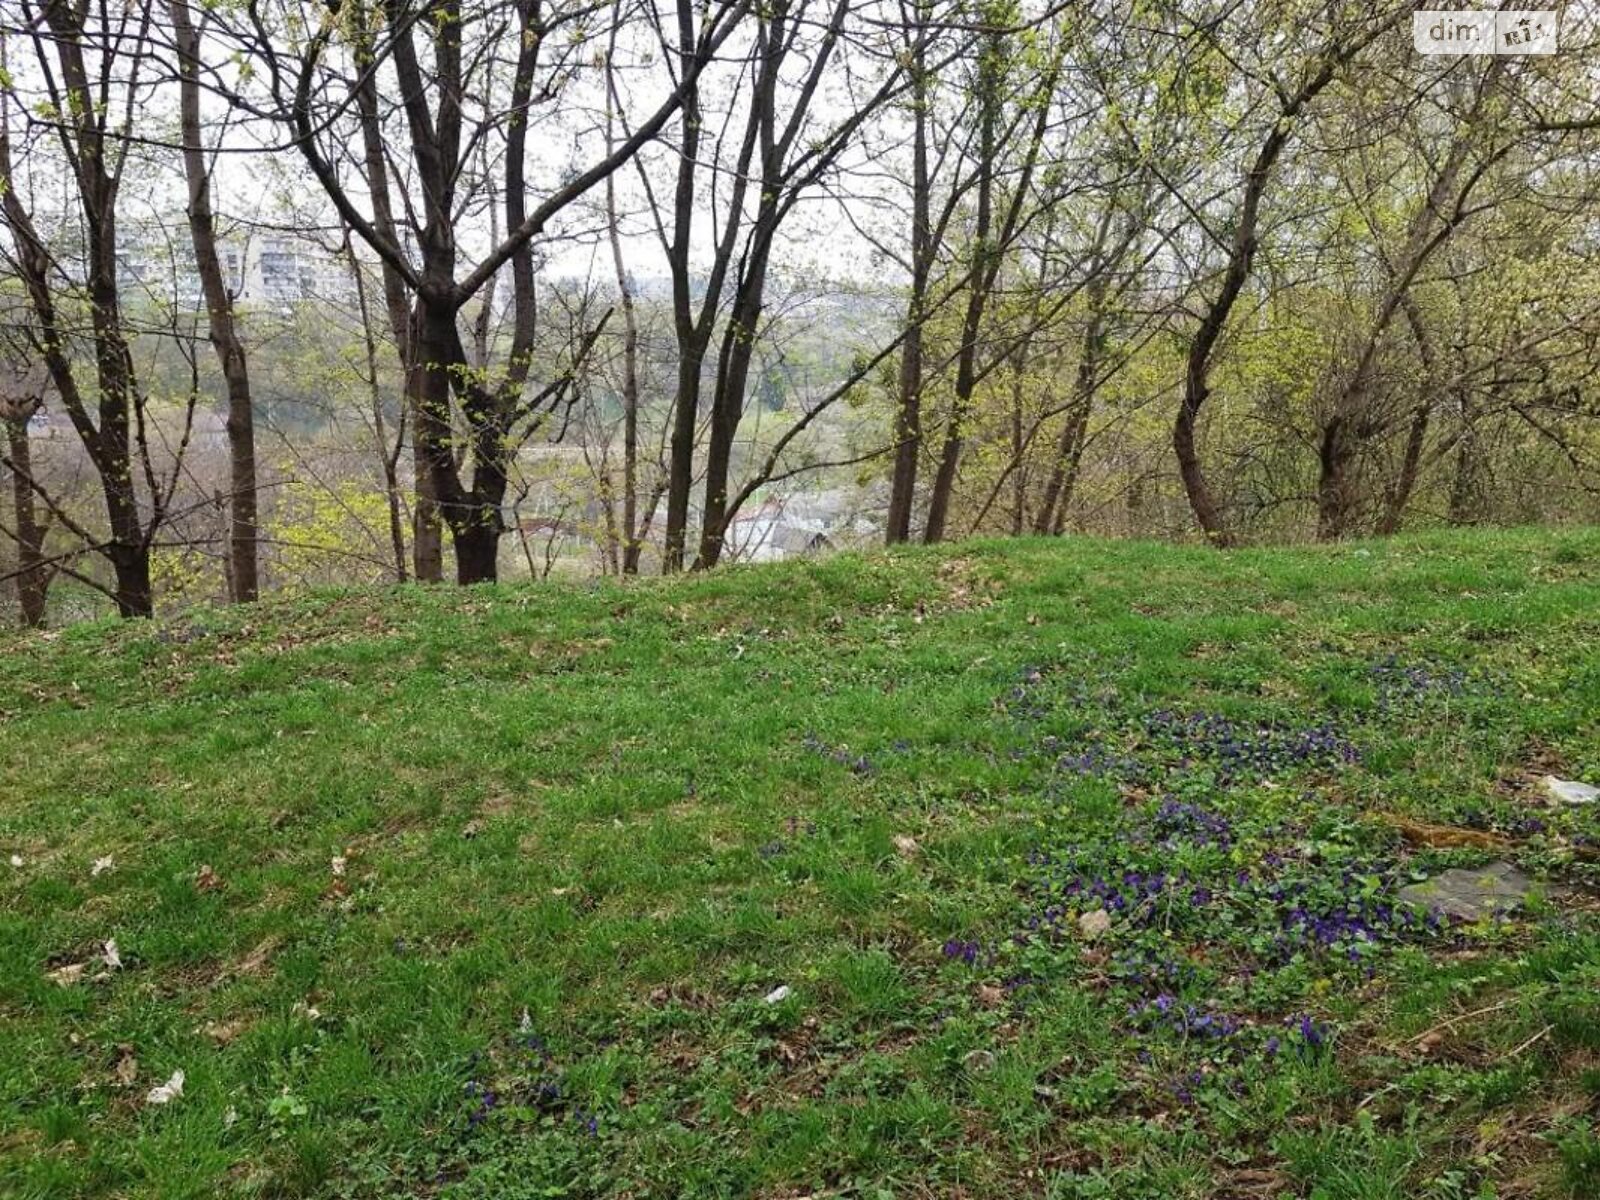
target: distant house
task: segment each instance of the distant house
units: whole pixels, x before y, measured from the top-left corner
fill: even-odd
[[[830,534],[830,521],[826,515],[808,509],[807,505],[796,500],[771,497],[762,502],[757,508],[743,511],[730,522],[726,538],[726,553],[732,560],[746,562],[777,561],[833,550],[836,546]]]

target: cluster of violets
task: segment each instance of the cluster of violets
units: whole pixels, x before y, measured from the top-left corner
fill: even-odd
[[[1540,817],[1507,814],[1480,808],[1472,808],[1461,813],[1454,822],[1466,828],[1507,834],[1519,837],[1532,837],[1549,832],[1549,823]]]
[[[1148,767],[1136,758],[1108,750],[1098,742],[1092,742],[1079,752],[1061,755],[1056,760],[1056,768],[1062,772],[1103,779],[1134,785],[1146,783],[1153,775]],[[1053,737],[1046,741],[1057,742]]]
[[[1177,714],[1169,710],[1155,710],[1141,718],[1141,731],[1146,739],[1177,754],[1183,766],[1199,762],[1213,764],[1220,783],[1268,778],[1298,769],[1335,769],[1360,761],[1360,750],[1329,723],[1300,727],[1242,724],[1218,713]]]
[[[1029,665],[1019,669],[1017,682],[1007,692],[1003,702],[1007,713],[1017,720],[1026,722],[1043,720],[1052,713],[1054,706],[1049,697],[1043,694],[1042,684],[1045,678],[1045,668]]]
[[[527,1028],[522,1028],[512,1043],[522,1059],[528,1077],[515,1083],[512,1092],[514,1102],[547,1113],[558,1113],[568,1097],[554,1071],[549,1050],[543,1039]],[[464,1094],[468,1103],[467,1121],[469,1129],[480,1126],[501,1103],[501,1095],[492,1084],[473,1077],[464,1085]],[[599,1131],[598,1116],[574,1106],[568,1113],[581,1132],[596,1136]],[[468,1059],[469,1070],[476,1072],[484,1061],[483,1055],[475,1052]]]
[[[1251,881],[1241,890],[1242,898],[1253,901],[1258,910],[1276,914],[1278,926],[1264,955],[1272,962],[1286,962],[1302,954],[1342,950],[1349,962],[1360,963],[1366,950],[1438,933],[1443,925],[1437,911],[1424,911],[1398,902],[1392,897],[1400,878],[1389,864],[1377,863],[1359,873],[1346,866],[1335,876],[1324,876],[1316,889],[1308,881]],[[1371,893],[1360,880],[1374,874],[1383,886]]]
[[[1013,940],[1025,945],[1042,934],[1053,940],[1085,913],[1100,908],[1127,927],[1189,930],[1212,941],[1217,906],[1226,906],[1233,918],[1229,927],[1235,935],[1258,935],[1253,950],[1269,964],[1279,964],[1305,954],[1343,953],[1350,962],[1362,962],[1370,948],[1436,935],[1442,926],[1438,914],[1399,903],[1396,893],[1406,880],[1397,864],[1378,859],[1326,864],[1308,861],[1293,843],[1265,851],[1253,869],[1222,865],[1202,872],[1147,870],[1124,864],[1186,848],[1231,850],[1238,836],[1231,822],[1207,808],[1168,798],[1149,813],[1130,817],[1111,846],[1072,847],[1058,854],[1030,854],[1032,911],[1022,920]],[[1126,974],[1138,983],[1160,978],[1172,963],[1125,963]],[[1295,837],[1291,827],[1278,831]]]
[[[945,942],[942,948],[943,957],[974,967],[990,965],[995,959],[994,951],[985,947],[979,940],[951,939]]]
[[[1131,1006],[1128,1015],[1134,1038],[1157,1037],[1205,1047],[1206,1065],[1166,1080],[1166,1090],[1183,1105],[1195,1105],[1199,1088],[1207,1082],[1237,1095],[1243,1093],[1247,1084],[1239,1072],[1252,1062],[1271,1065],[1286,1057],[1307,1063],[1320,1057],[1331,1044],[1332,1028],[1304,1013],[1287,1016],[1278,1027],[1258,1025],[1230,1014],[1186,1003],[1167,993],[1143,1004]],[[1153,1065],[1157,1058],[1150,1048],[1141,1046],[1135,1057],[1144,1065]]]
[[[1213,887],[1195,881],[1187,871],[1097,870],[1092,865],[1096,855],[1074,847],[1057,856],[1036,851],[1028,857],[1035,876],[1027,884],[1035,902],[1033,911],[1024,918],[1013,939],[1023,945],[1042,935],[1051,941],[1084,913],[1102,908],[1114,918],[1134,927],[1147,927],[1207,908],[1216,898]],[[1130,835],[1126,844],[1138,845],[1138,838]]]
[[[1141,995],[1164,994],[1182,989],[1198,980],[1199,972],[1193,963],[1166,950],[1135,943],[1114,950],[1108,968],[1108,974],[1124,988]]]
[[[781,838],[773,839],[759,848],[758,853],[764,859],[771,860],[787,853],[792,841],[816,836],[817,828],[814,822],[791,816],[783,823],[788,840]]]
[[[1408,664],[1392,654],[1370,665],[1368,673],[1375,687],[1378,712],[1385,714],[1413,711],[1436,699],[1462,696],[1467,691],[1468,675],[1461,668]]]
[[[1108,686],[1093,692],[1088,678],[1081,674],[1073,673],[1061,665],[1051,666],[1028,665],[1019,669],[1014,684],[998,699],[998,705],[1015,721],[1021,724],[1039,723],[1064,710],[1082,711],[1098,703],[1103,705],[1116,693]]]
[[[1190,799],[1167,796],[1125,811],[1113,826],[1076,845],[1029,853],[1024,884],[1030,899],[1010,937],[992,947],[971,938],[953,938],[942,947],[945,958],[985,971],[1017,952],[1083,942],[1079,921],[1086,914],[1103,909],[1115,931],[1098,963],[1114,994],[1128,998],[1126,1035],[1136,1044],[1141,1061],[1155,1063],[1157,1044],[1179,1041],[1191,1051],[1202,1048],[1210,1084],[1243,1086],[1248,1070],[1287,1057],[1306,1062],[1327,1050],[1332,1030],[1307,1014],[1263,1019],[1225,1010],[1226,996],[1243,996],[1252,977],[1302,957],[1326,963],[1350,962],[1370,974],[1382,949],[1439,935],[1440,916],[1399,902],[1397,891],[1410,879],[1399,862],[1350,850],[1329,855],[1301,823],[1248,823]],[[1182,1103],[1195,1103],[1197,1080],[1185,1074],[1170,1089]],[[1345,761],[1352,751],[1342,739],[1331,742],[1327,760]]]
[[[846,745],[832,746],[812,733],[807,733],[802,741],[805,748],[848,768],[851,772],[859,776],[867,776],[875,773],[876,767],[866,755],[853,754]]]
[[[476,1080],[470,1080],[465,1086],[464,1091],[470,1106],[467,1119],[469,1127],[475,1127],[484,1121],[498,1104],[499,1100],[497,1092]]]
[[[1170,993],[1162,993],[1149,1001],[1130,1006],[1128,1014],[1135,1027],[1146,1032],[1161,1029],[1183,1038],[1215,1039],[1220,1041],[1233,1037],[1246,1027],[1246,1022],[1226,1013],[1198,1007],[1192,1003],[1181,1002]]]
[[[1151,839],[1165,849],[1175,849],[1179,844],[1226,849],[1234,842],[1232,824],[1224,817],[1198,805],[1174,799],[1167,799],[1161,802],[1149,820]]]

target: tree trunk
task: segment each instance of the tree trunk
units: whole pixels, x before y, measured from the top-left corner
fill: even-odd
[[[728,485],[732,452],[743,411],[748,378],[763,309],[766,271],[776,229],[776,180],[769,179],[763,189],[763,202],[721,347],[717,385],[715,389],[707,450],[701,538],[695,566],[705,570],[718,564],[724,543],[728,513]]]
[[[406,583],[408,576],[407,560],[398,467],[399,458],[403,448],[406,420],[404,413],[394,444],[390,445],[378,364],[377,340],[374,334],[364,275],[347,232],[345,244],[362,327],[364,356],[375,445],[384,482],[392,559],[396,583]]]
[[[1437,360],[1420,307],[1408,295],[1402,302],[1402,308],[1417,344],[1418,354],[1422,369],[1421,395],[1413,410],[1399,472],[1388,494],[1376,530],[1378,536],[1391,536],[1399,531],[1408,504],[1417,482],[1431,417],[1432,405],[1430,390],[1433,386]]]
[[[938,465],[931,490],[923,541],[930,545],[944,538],[954,483],[965,434],[964,425],[976,385],[978,346],[989,290],[998,271],[999,249],[991,243],[994,183],[999,148],[997,135],[1003,76],[1000,33],[989,34],[981,52],[979,77],[980,101],[979,155],[973,262],[957,360],[955,388]]]
[[[639,382],[638,363],[639,330],[634,298],[623,252],[614,176],[607,176],[605,188],[608,235],[624,324],[622,378],[623,424],[623,486],[620,538],[622,543],[618,570],[625,575],[637,575],[642,551],[642,542],[638,511]],[[613,54],[608,53],[606,62],[607,84],[606,137],[608,154],[614,149],[613,72]],[[612,30],[612,44],[614,48],[617,27],[614,23]]]
[[[1238,219],[1220,289],[1208,307],[1190,345],[1186,363],[1183,397],[1174,426],[1173,443],[1180,474],[1194,516],[1207,540],[1220,548],[1236,544],[1207,480],[1197,449],[1196,436],[1199,415],[1210,393],[1209,376],[1213,353],[1236,301],[1251,273],[1257,248],[1260,208],[1276,163],[1289,140],[1296,116],[1335,78],[1338,68],[1351,60],[1359,50],[1400,20],[1398,14],[1343,47],[1328,46],[1317,57],[1318,67],[1295,94],[1284,98],[1276,118],[1245,177]]]
[[[928,137],[928,84],[925,43],[919,35],[913,50],[911,101],[913,116],[912,206],[911,254],[912,274],[906,314],[907,330],[901,349],[895,428],[895,451],[885,535],[886,545],[908,542],[922,445],[921,408],[923,381],[923,322],[933,258],[933,236],[931,222],[931,190]],[[919,7],[919,18],[926,12]]]
[[[188,198],[187,218],[208,316],[209,337],[221,365],[228,397],[227,431],[230,465],[228,579],[233,602],[253,602],[259,595],[258,562],[257,474],[252,401],[245,349],[237,334],[232,299],[218,253],[209,174],[202,143],[199,74],[200,33],[191,20],[188,0],[171,0],[174,38],[179,60],[181,133]]]
[[[442,577],[442,536],[440,516],[454,528],[464,522],[464,496],[457,495],[459,479],[455,461],[455,432],[452,427],[450,370],[459,341],[455,328],[456,312],[451,304],[420,295],[414,309],[410,342],[412,362],[408,363],[408,401],[412,416],[417,502],[414,514],[413,547],[414,574],[419,582],[438,582]],[[458,562],[458,579],[462,569]]]
[[[673,425],[669,451],[669,481],[662,569],[665,574],[682,570],[686,552],[689,504],[693,477],[693,462],[698,414],[699,380],[702,359],[695,339],[686,339],[680,331],[679,354]]]
[[[115,595],[119,615],[124,618],[147,618],[153,614],[153,594],[151,580],[149,548],[141,543],[130,544],[124,542],[113,544],[108,551],[113,567],[116,582]]]
[[[1089,294],[1089,316],[1084,331],[1074,389],[1074,402],[1063,425],[1054,462],[1034,525],[1034,532],[1041,534],[1060,532],[1075,486],[1088,423],[1099,382],[1099,374],[1107,342],[1105,304],[1109,284],[1103,274],[1091,282]]]
[[[42,552],[45,529],[39,521],[32,481],[31,447],[28,430],[29,415],[5,420],[12,476],[15,531],[18,550],[16,585],[21,620],[24,625],[37,628],[44,624],[50,570],[44,565]]]
[[[442,529],[426,454],[416,432],[422,427],[416,401],[422,386],[417,376],[422,369],[416,357],[416,310],[407,302],[408,287],[393,263],[379,256],[386,310],[401,365],[405,373],[406,419],[412,431],[413,501],[412,571],[419,582],[432,583],[442,582]],[[365,73],[355,91],[363,142],[363,178],[371,200],[374,229],[385,239],[395,245],[401,244],[390,199],[388,171],[375,77]],[[365,23],[369,16],[366,6],[358,5],[351,9],[358,47],[370,55],[372,31]]]
[[[1337,541],[1347,535],[1353,503],[1353,477],[1355,442],[1348,421],[1336,415],[1324,428],[1319,445],[1318,514],[1317,539],[1323,542]]]
[[[1466,389],[1462,387],[1459,399],[1461,428],[1456,449],[1456,463],[1448,503],[1448,519],[1452,525],[1475,525],[1481,521],[1483,514],[1481,477],[1482,473],[1477,437],[1475,409]]]
[[[498,549],[501,532],[498,522],[480,519],[459,527],[452,527],[453,541],[457,566],[457,582],[462,585],[497,581]]]

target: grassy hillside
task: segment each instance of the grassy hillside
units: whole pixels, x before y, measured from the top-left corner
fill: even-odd
[[[1600,1196],[1600,920],[1593,890],[1600,806],[1555,808],[1535,783],[1547,771],[1600,783],[1600,530],[1435,536],[1355,546],[1226,554],[1142,544],[1023,541],[729,571],[676,582],[356,593],[0,641],[0,1195],[25,1197],[346,1196],[1463,1197]],[[1549,884],[1512,920],[1455,926],[1398,902],[1396,890],[1422,876],[1507,855]],[[180,1069],[183,1094],[161,1106],[146,1096]]]

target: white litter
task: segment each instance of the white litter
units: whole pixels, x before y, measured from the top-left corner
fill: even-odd
[[[167,1082],[152,1088],[146,1097],[146,1103],[154,1105],[164,1105],[181,1096],[183,1091],[185,1076],[183,1070],[175,1070]]]
[[[1600,800],[1600,788],[1578,781],[1563,780],[1552,775],[1546,775],[1542,781],[1545,788],[1555,799],[1568,804],[1590,804]]]

